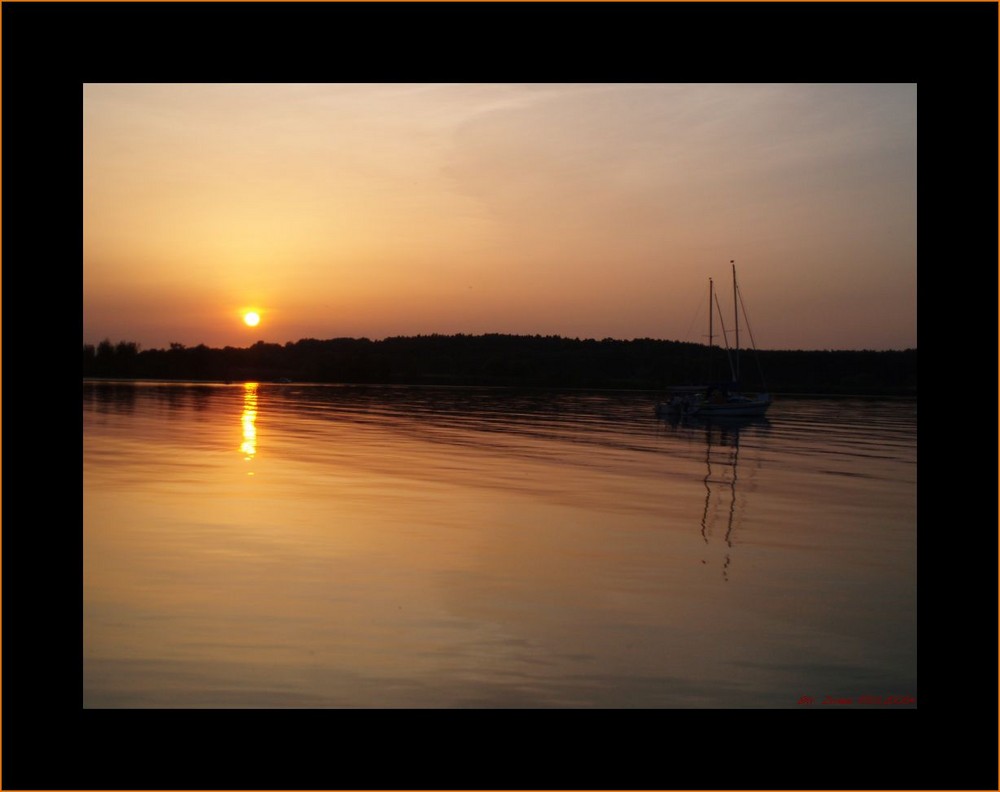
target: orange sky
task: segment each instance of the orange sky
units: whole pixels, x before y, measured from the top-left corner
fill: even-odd
[[[897,349],[916,346],[916,85],[589,85],[87,84],[84,90],[84,342],[133,340],[150,349],[174,342],[220,346],[319,338],[486,332],[703,341],[707,330],[707,280],[715,277],[725,311],[732,311],[728,260],[735,259],[757,346],[766,349]],[[239,317],[252,308],[262,315],[259,327],[247,328]]]

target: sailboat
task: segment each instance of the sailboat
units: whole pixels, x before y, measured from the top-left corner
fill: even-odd
[[[684,415],[707,417],[736,417],[763,416],[772,402],[771,395],[765,390],[755,393],[744,393],[740,388],[740,364],[739,317],[742,300],[737,283],[735,263],[731,261],[732,268],[735,330],[735,348],[729,356],[731,381],[695,386],[675,387],[667,401],[659,403],[656,408],[656,414],[661,416]],[[713,347],[714,333],[714,320],[713,305],[718,306],[718,300],[711,277],[709,283],[709,355]],[[729,354],[728,341],[723,324],[723,340]],[[751,331],[751,345],[756,354],[756,349]],[[761,381],[763,387],[763,374],[761,370]]]

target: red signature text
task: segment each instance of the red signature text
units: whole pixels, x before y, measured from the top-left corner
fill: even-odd
[[[798,705],[853,706],[851,705],[872,706],[910,705],[916,704],[916,697],[908,695],[883,696],[873,695],[864,695],[852,697],[829,695],[819,698],[805,695],[800,697],[798,701]]]

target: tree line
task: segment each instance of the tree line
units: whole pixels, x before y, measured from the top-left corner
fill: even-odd
[[[83,377],[232,381],[268,381],[283,380],[328,383],[473,385],[653,389],[731,379],[730,361],[725,350],[692,343],[649,339],[581,339],[552,336],[437,334],[372,341],[366,338],[304,339],[282,345],[260,341],[247,348],[194,346],[171,343],[167,349],[141,349],[136,342],[107,340],[83,347]],[[917,395],[917,351],[913,349],[902,351],[740,351],[741,382],[746,389],[761,389],[761,371],[768,390],[778,393]]]

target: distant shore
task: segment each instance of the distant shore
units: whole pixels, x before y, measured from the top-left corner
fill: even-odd
[[[325,340],[305,339],[283,345],[259,342],[247,348],[172,345],[167,349],[142,350],[136,342],[108,340],[83,347],[83,377],[167,380],[238,381],[283,381],[356,384],[521,386],[659,390],[679,385],[731,379],[737,356],[721,348],[681,342],[649,339],[621,340],[570,339],[557,336],[473,335],[459,334],[388,338],[380,341],[346,338]],[[917,396],[917,349],[897,351],[739,351],[740,382],[746,389],[805,395],[856,395]]]

